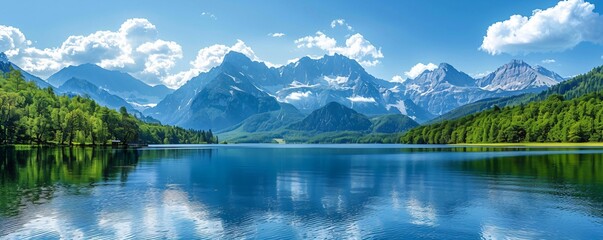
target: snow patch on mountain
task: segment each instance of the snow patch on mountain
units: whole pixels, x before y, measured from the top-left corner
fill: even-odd
[[[153,103],[145,104],[141,104],[134,102],[127,102],[135,108],[138,109],[143,109],[141,110],[152,108],[156,106],[158,104]]]
[[[303,98],[308,98],[313,93],[310,91],[303,92],[299,91],[297,92],[293,92],[286,96],[284,100],[284,102],[289,103],[289,101],[298,101],[302,99]]]
[[[334,77],[324,76],[323,79],[327,83],[327,87],[331,88],[336,89],[342,90],[351,89],[347,84],[349,79],[349,77],[345,76],[336,76]]]
[[[400,91],[399,86],[397,85],[389,89],[386,89],[393,93],[399,93]]]
[[[334,77],[324,76],[324,80],[330,85],[339,85],[344,84],[348,81],[348,77],[346,76],[338,76]]]
[[[355,96],[351,96],[353,97],[347,97],[347,99],[354,103],[374,103],[376,102],[375,98],[371,97]]]
[[[388,104],[387,106],[387,110],[389,110],[393,107],[397,109],[400,113],[404,115],[408,115],[408,112],[404,101],[403,100],[399,100],[394,104]],[[408,116],[410,117],[414,120],[416,120],[416,116]]]
[[[302,88],[312,88],[320,86],[319,84],[305,84],[298,81],[294,81],[288,85],[289,86],[284,89]]]

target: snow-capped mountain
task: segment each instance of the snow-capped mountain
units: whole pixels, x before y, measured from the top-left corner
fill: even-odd
[[[429,71],[425,71],[413,79],[409,79],[401,84],[402,95],[408,97],[421,107],[427,109],[432,115],[439,115],[449,111],[459,106],[479,100],[491,96],[496,93],[478,88],[475,83],[475,80],[468,75],[459,71],[449,64],[443,62],[436,69]]]
[[[280,83],[279,90],[274,93],[280,101],[292,104],[303,112],[309,112],[317,109],[333,101],[338,102],[359,112],[371,115],[389,113],[397,113],[389,110],[380,90],[391,85],[391,83],[376,78],[366,72],[357,62],[339,54],[331,56],[326,55],[319,59],[312,59],[308,57],[302,58],[296,62],[287,65],[279,69],[281,79]]]
[[[11,67],[14,69],[19,70],[26,81],[30,81],[36,83],[37,87],[45,88],[49,87],[53,88],[53,86],[47,82],[38,77],[31,74],[25,71],[15,64],[11,62],[8,58],[4,53],[0,52],[0,72],[3,73],[9,72]]]
[[[221,65],[192,79],[173,93],[169,95],[154,108],[147,109],[144,113],[159,120],[163,123],[172,124],[189,128],[202,129],[211,129],[216,131],[230,127],[255,114],[278,110],[280,107],[277,100],[259,83],[264,83],[269,86],[274,83],[268,82],[277,79],[278,73],[274,68],[268,68],[262,63],[252,61],[241,53],[232,52],[226,55]]]
[[[190,118],[186,118],[179,125],[187,128],[220,130],[237,124],[244,120],[248,117],[255,114],[279,110],[280,106],[274,97],[269,95],[257,87],[248,79],[244,76],[235,76],[223,73],[211,82],[196,95],[190,105]]]
[[[391,113],[400,113],[399,109],[391,106],[386,100],[384,95],[387,89],[395,87],[392,83],[374,77],[367,73],[357,62],[341,55],[325,56],[319,59],[303,58],[298,61],[279,68],[271,68],[262,63],[253,61],[241,53],[230,52],[225,57],[221,65],[192,79],[173,93],[169,95],[155,107],[144,111],[149,115],[160,120],[164,123],[194,128],[212,127],[216,130],[227,128],[229,124],[234,125],[234,120],[240,121],[243,117],[267,111],[279,110],[275,103],[279,102],[291,104],[303,112],[308,113],[322,107],[330,102],[338,102],[359,112],[372,115]],[[219,104],[220,106],[202,105],[204,109],[214,109],[210,112],[202,111],[210,115],[231,115],[224,112],[235,108],[234,104],[244,95],[252,104],[246,107],[247,112],[234,117],[232,121],[225,118],[219,121],[210,119],[211,126],[200,123],[200,119],[209,120],[206,118],[197,118],[200,104]],[[421,113],[426,112],[414,104],[407,104],[405,108],[407,113]],[[420,119],[428,120],[423,116],[410,116]],[[398,101],[389,99],[395,103]]]
[[[119,96],[135,106],[141,106],[158,103],[167,95],[174,91],[162,85],[150,86],[138,79],[124,72],[108,70],[94,64],[84,64],[77,66],[70,66],[62,69],[48,78],[48,82],[58,87],[62,85],[68,80],[74,78],[83,79],[103,89],[112,94]]]
[[[482,78],[477,79],[477,86],[485,90],[494,91],[498,90],[509,91],[523,91],[531,89],[543,90],[551,86],[555,85],[564,80],[562,77],[555,73],[540,66],[533,67],[521,60],[512,60],[511,62],[502,66],[495,71]]]
[[[564,80],[559,75],[540,66],[533,67],[522,61],[518,60],[514,60],[509,63],[502,66],[495,71],[480,79],[475,79],[464,73],[457,70],[449,64],[443,63],[433,70],[426,70],[414,79],[409,79],[402,83],[397,90],[402,92],[402,95],[409,98],[419,106],[426,109],[431,113],[435,115],[441,115],[463,105],[475,102],[481,99],[514,95],[529,92],[538,92],[556,84]]]
[[[290,104],[303,113],[307,114],[332,102],[337,102],[362,114],[375,115],[398,113],[406,115],[418,122],[425,122],[457,107],[487,98],[513,95],[520,93],[539,90],[563,80],[559,75],[541,67],[532,67],[521,61],[512,61],[486,77],[477,80],[445,63],[440,64],[437,69],[425,71],[413,79],[409,79],[402,83],[394,83],[376,78],[368,73],[357,62],[339,54],[327,55],[317,59],[305,57],[287,65],[278,68],[268,67],[263,63],[250,60],[247,56],[237,52],[230,52],[224,58],[222,64],[192,79],[174,93],[169,95],[154,108],[147,109],[145,113],[165,123],[194,128],[206,128],[211,127],[215,130],[225,129],[236,124],[251,115],[278,110],[277,102]],[[234,109],[242,107],[240,114],[235,114]]]

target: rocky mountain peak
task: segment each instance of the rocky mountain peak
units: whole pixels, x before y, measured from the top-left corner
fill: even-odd
[[[510,66],[527,66],[525,65],[529,66],[529,64],[528,64],[522,60],[517,59],[513,59],[507,64],[505,65]]]
[[[459,71],[451,65],[447,63],[440,63],[438,68],[431,71],[425,71],[415,78],[412,82],[416,84],[425,85],[429,85],[431,88],[443,83],[447,83],[456,86],[470,86],[474,85],[474,79],[464,73]]]
[[[486,90],[493,91],[499,90],[508,91],[524,91],[531,89],[541,90],[547,87],[553,86],[564,79],[555,73],[540,66],[533,67],[522,60],[517,60],[515,59],[500,67],[495,71],[484,77],[477,80],[478,86]]]
[[[453,66],[449,64],[444,62],[439,64],[437,69],[445,71],[453,70],[456,71],[456,70]]]
[[[245,64],[253,61],[248,57],[242,53],[234,51],[230,51],[224,56],[223,63],[240,64]]]
[[[9,62],[9,60],[7,56],[2,52],[0,52],[0,62],[7,63]]]

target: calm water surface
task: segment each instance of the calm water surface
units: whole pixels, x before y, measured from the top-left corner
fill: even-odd
[[[233,146],[168,146],[130,150],[79,148],[48,148],[10,147],[0,148],[0,238],[59,238],[72,239],[109,238],[186,238],[231,239],[235,238],[338,239],[346,238],[405,239],[419,238],[436,239],[603,239],[603,149],[591,148],[550,149],[546,148],[476,148],[436,146],[371,145],[237,145]]]

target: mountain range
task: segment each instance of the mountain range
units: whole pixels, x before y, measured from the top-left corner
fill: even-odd
[[[253,61],[241,53],[231,52],[224,57],[222,64],[192,79],[173,93],[169,95],[154,108],[147,109],[144,113],[160,120],[165,123],[194,128],[203,128],[216,127],[209,121],[198,121],[207,115],[202,106],[193,104],[216,95],[215,91],[230,92],[230,96],[224,94],[221,103],[227,104],[241,101],[242,93],[246,93],[256,99],[248,99],[253,106],[247,106],[258,111],[243,112],[237,118],[249,117],[254,114],[276,110],[277,109],[260,107],[260,103],[275,107],[274,102],[289,103],[303,113],[306,114],[323,106],[330,102],[338,102],[357,111],[365,114],[374,115],[400,112],[388,105],[381,92],[384,86],[394,86],[389,82],[378,79],[369,74],[355,61],[341,55],[325,56],[319,59],[303,58],[298,61],[279,68],[271,68],[262,63]],[[420,109],[409,109],[409,112],[422,114],[423,120],[428,120],[431,116]],[[219,84],[212,83],[216,81],[222,82]],[[413,103],[409,107],[417,107]],[[229,81],[225,76],[231,77]]]
[[[380,116],[391,116],[379,118],[381,122],[409,122],[402,115],[418,123],[424,123],[460,107],[487,99],[492,99],[542,91],[565,80],[557,74],[540,66],[533,67],[520,60],[513,60],[484,77],[474,78],[446,63],[441,63],[436,69],[424,71],[416,77],[399,83],[377,78],[368,73],[359,63],[340,54],[326,55],[320,58],[305,57],[281,67],[269,67],[261,62],[253,61],[243,54],[236,52],[228,52],[220,65],[193,78],[177,90],[172,90],[162,85],[152,87],[126,73],[105,69],[93,64],[66,67],[51,76],[45,81],[22,70],[25,78],[41,87],[51,87],[63,94],[88,96],[103,105],[116,109],[124,105],[129,111],[139,111],[144,115],[159,120],[163,123],[194,129],[210,129],[221,132],[235,131],[254,132],[265,132],[283,128],[310,116],[328,117],[328,114],[317,114],[315,110],[336,111],[332,102],[352,110],[372,121]],[[6,73],[10,68],[21,69],[0,54],[0,70]]]
[[[260,107],[259,103],[275,105],[271,97],[278,102],[291,104],[305,115],[331,102],[337,102],[360,113],[372,116],[397,113],[406,115],[418,122],[425,122],[460,106],[487,98],[500,97],[540,91],[563,80],[560,76],[541,67],[533,67],[522,61],[514,60],[481,79],[475,79],[445,63],[440,64],[436,69],[424,72],[415,78],[401,83],[395,83],[376,78],[368,73],[355,61],[338,54],[324,56],[317,59],[305,57],[287,65],[276,68],[268,67],[262,63],[253,61],[241,53],[231,52],[224,57],[222,64],[192,79],[153,108],[147,109],[144,113],[160,120],[165,123],[200,129],[211,128],[218,130],[227,129],[230,122],[224,121],[218,126],[204,116],[209,116],[207,107],[192,104],[207,101],[211,95],[214,100],[219,96],[221,106],[210,111],[215,113],[218,109],[227,109],[234,103],[241,101],[242,92],[248,93],[253,100],[246,109],[251,111],[241,112],[233,118],[239,120],[257,114],[278,110]],[[215,95],[216,90],[229,94]],[[225,76],[231,77],[231,81],[225,81]],[[221,84],[211,84],[216,81]],[[241,88],[242,83],[247,87]]]
[[[162,85],[150,86],[140,80],[135,78],[129,74],[118,71],[107,70],[94,64],[83,64],[78,66],[70,66],[62,69],[48,78],[47,81],[54,86],[59,87],[72,78],[83,79],[112,94],[120,97],[133,105],[142,108],[145,106],[152,106],[160,101],[167,95],[174,91]]]
[[[500,67],[495,71],[481,78],[475,79],[464,73],[459,71],[449,64],[443,63],[433,70],[429,70],[425,71],[415,78],[404,81],[400,89],[404,89],[403,94],[419,105],[435,115],[442,115],[458,107],[484,99],[522,94],[522,93],[537,92],[544,90],[565,80],[557,74],[540,66],[533,67],[520,60],[512,60],[512,61]]]

